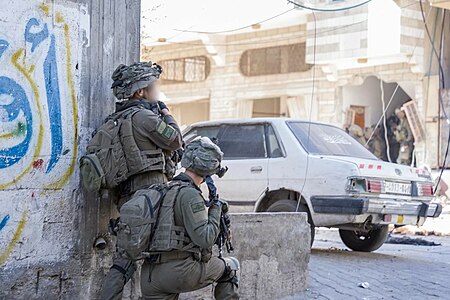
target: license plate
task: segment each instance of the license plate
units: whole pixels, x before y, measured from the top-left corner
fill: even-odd
[[[402,183],[385,181],[384,185],[384,189],[385,193],[397,194],[410,195],[411,195],[411,184],[409,183]]]

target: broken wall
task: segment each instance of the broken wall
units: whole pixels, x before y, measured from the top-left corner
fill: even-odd
[[[100,280],[109,262],[107,253],[96,253],[92,246],[95,237],[105,233],[107,220],[115,210],[108,201],[100,201],[84,196],[79,187],[78,161],[92,132],[115,107],[110,88],[112,71],[120,63],[133,62],[139,60],[139,34],[140,0],[120,0],[112,1],[90,0],[77,1],[61,0],[46,1],[28,0],[14,1],[2,0],[0,14],[0,298],[50,298],[80,299],[89,298],[97,292]]]

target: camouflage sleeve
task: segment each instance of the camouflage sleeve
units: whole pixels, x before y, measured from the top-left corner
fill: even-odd
[[[211,248],[214,244],[219,232],[220,208],[214,205],[207,210],[200,192],[192,188],[186,188],[180,191],[178,202],[181,206],[182,219],[187,232],[193,243],[203,249]]]
[[[149,110],[143,110],[135,114],[133,120],[134,128],[140,132],[141,134],[149,139],[159,147],[162,149],[172,151],[179,149],[182,145],[182,139],[180,130],[173,117],[171,116],[165,116],[162,120],[160,117]]]
[[[407,136],[406,140],[407,142],[411,142],[413,139],[413,134],[409,124],[409,121],[407,120],[406,119],[404,123],[405,127],[405,128],[407,132]]]

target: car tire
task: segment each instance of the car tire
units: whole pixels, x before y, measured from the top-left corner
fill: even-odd
[[[268,207],[267,212],[295,212],[297,208],[297,201],[289,200],[279,200]],[[302,203],[301,202],[298,208],[298,212],[306,212],[308,216],[308,222],[310,226],[311,234],[311,240],[310,244],[312,247],[313,241],[314,243],[315,231],[315,227],[312,220],[309,210],[306,204]]]
[[[346,246],[354,251],[369,252],[375,251],[381,247],[384,243],[388,235],[388,226],[381,226],[373,229],[365,233],[354,230],[347,230],[339,229],[339,234],[343,242]]]

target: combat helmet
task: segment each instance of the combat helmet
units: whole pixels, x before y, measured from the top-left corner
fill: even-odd
[[[159,79],[160,75],[162,71],[161,67],[157,64],[150,62],[139,62],[132,64],[129,66],[121,64],[116,69],[113,73],[112,76],[113,83],[111,87],[116,98],[120,100],[129,99],[138,90],[146,87],[153,82]]]
[[[188,144],[185,149],[181,162],[181,166],[187,169],[192,171],[198,175],[204,177],[219,173],[221,169],[221,163],[223,156],[223,154],[219,147],[215,144],[207,137],[198,137]]]

